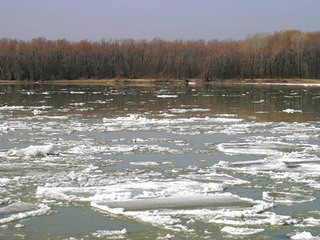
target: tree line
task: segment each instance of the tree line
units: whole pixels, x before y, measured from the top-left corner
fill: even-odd
[[[293,78],[307,78],[320,79],[320,32],[312,32],[306,33],[294,30],[267,34],[258,34],[239,41],[232,40],[222,41],[215,40],[209,41],[198,40],[194,41],[168,41],[156,39],[150,41],[126,39],[105,41],[90,41],[86,40],[75,42],[64,40],[47,40],[43,38],[37,38],[30,41],[21,41],[9,39],[0,39],[0,79],[11,80],[44,80],[67,79],[77,79],[132,78],[179,79],[201,78],[207,81],[220,79]]]

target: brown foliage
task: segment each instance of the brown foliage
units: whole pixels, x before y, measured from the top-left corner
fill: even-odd
[[[218,79],[271,78],[320,78],[320,32],[304,33],[293,30],[291,31],[278,32],[271,35],[259,34],[240,41],[165,41],[157,38],[151,41],[126,39],[122,40],[91,42],[91,41],[70,42],[66,40],[58,40],[54,41],[38,38],[31,41],[21,41],[4,39],[0,39],[0,79],[12,80],[16,79],[25,80],[77,79],[86,78],[163,78],[179,79],[196,78],[201,78],[208,81]]]

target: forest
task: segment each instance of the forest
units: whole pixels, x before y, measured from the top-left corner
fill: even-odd
[[[320,79],[320,32],[310,32],[306,33],[294,30],[277,32],[272,34],[259,34],[250,36],[243,40],[210,41],[196,40],[185,41],[181,40],[167,41],[161,39],[145,40],[134,40],[130,39],[91,41],[85,40],[74,42],[63,39],[59,40],[47,40],[43,38],[38,38],[28,41],[22,41],[11,39],[0,39],[0,80],[30,80],[83,79],[103,79],[120,78],[133,79],[137,78],[152,79],[202,79],[209,81],[228,79],[287,79],[291,78],[306,79]]]

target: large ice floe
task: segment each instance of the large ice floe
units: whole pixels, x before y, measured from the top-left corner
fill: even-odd
[[[205,183],[189,180],[179,181],[127,183],[98,187],[38,187],[37,194],[38,198],[72,201],[80,201],[89,202],[93,208],[114,215],[123,216],[154,225],[175,231],[189,231],[188,226],[182,223],[180,217],[191,220],[196,219],[210,223],[228,224],[235,225],[261,225],[265,224],[282,225],[293,221],[289,216],[280,216],[270,213],[262,213],[274,206],[273,203],[269,203],[241,197],[230,193],[223,193],[223,185],[220,183]]]

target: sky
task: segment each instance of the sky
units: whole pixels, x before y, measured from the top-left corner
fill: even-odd
[[[320,0],[0,0],[0,38],[8,38],[22,40],[29,40],[39,37],[44,37],[51,40],[66,39],[71,41],[88,40],[97,41],[103,39],[109,40],[126,38],[150,40],[156,38],[167,40],[210,40],[214,39],[223,40],[240,40],[258,33],[272,33],[285,30],[300,30],[304,32],[320,31]]]

